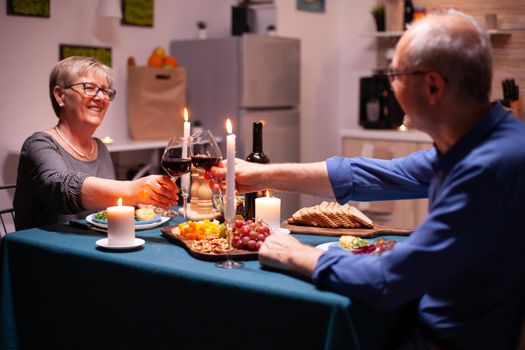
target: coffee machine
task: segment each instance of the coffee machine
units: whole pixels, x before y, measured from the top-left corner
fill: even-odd
[[[363,128],[378,129],[394,129],[400,126],[403,122],[404,112],[395,97],[394,93],[391,88],[388,78],[383,72],[379,72],[369,77],[362,77],[360,80],[360,96],[359,119],[359,123]]]

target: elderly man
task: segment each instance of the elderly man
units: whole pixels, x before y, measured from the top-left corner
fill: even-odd
[[[397,98],[406,113],[405,125],[425,132],[433,138],[435,148],[390,161],[372,159],[335,157],[321,163],[258,165],[239,162],[236,171],[236,180],[240,193],[267,188],[334,196],[341,204],[351,200],[379,200],[429,197],[429,215],[407,240],[394,249],[379,256],[353,255],[341,249],[331,249],[326,252],[302,244],[292,237],[277,234],[269,237],[259,251],[259,259],[263,265],[309,276],[317,286],[338,292],[365,303],[389,309],[414,301],[418,303],[418,326],[410,337],[400,342],[401,348],[495,349],[515,349],[525,307],[525,232],[523,228],[525,189],[525,125],[503,109],[500,104],[489,102],[492,73],[492,62],[490,41],[487,35],[471,17],[455,11],[447,11],[431,15],[413,25],[400,40],[388,75]],[[215,175],[223,175],[224,169],[214,168]]]

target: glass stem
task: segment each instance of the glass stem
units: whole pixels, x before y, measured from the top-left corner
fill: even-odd
[[[189,190],[186,185],[182,185],[181,187],[181,191],[183,199],[183,204],[184,218],[187,219],[187,201],[189,194]]]
[[[231,244],[232,238],[233,224],[234,226],[233,222],[229,221],[226,223],[227,233],[227,251],[226,253],[227,257],[227,261],[230,261],[231,259],[231,252],[232,248]]]
[[[212,176],[210,172],[207,172],[208,177],[211,179],[213,179],[214,182],[218,184],[218,190],[220,201],[220,202],[221,207],[216,209],[221,212],[224,208],[224,199],[222,189],[221,190],[219,179],[216,179],[218,178]]]

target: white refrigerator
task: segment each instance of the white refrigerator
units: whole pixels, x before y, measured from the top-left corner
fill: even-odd
[[[252,123],[264,119],[263,140],[263,149],[272,162],[299,162],[299,131],[300,41],[296,39],[252,34],[245,34],[239,37],[199,40],[179,40],[170,42],[170,52],[187,71],[187,101],[191,122],[200,121],[204,129],[210,129],[215,136],[224,138],[226,134],[225,125],[227,117],[231,118],[237,138],[237,158],[244,158],[250,153],[252,145]],[[277,193],[275,195],[282,198],[282,218],[284,219],[298,209],[299,201],[298,195]]]

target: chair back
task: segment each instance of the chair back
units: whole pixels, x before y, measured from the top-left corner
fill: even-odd
[[[525,316],[524,314],[524,318],[521,331],[521,334],[518,341],[518,345],[517,350],[525,350]]]
[[[0,208],[0,238],[4,236],[8,232],[9,228],[14,227],[14,222],[15,214],[14,209],[12,205],[6,208]],[[0,191],[12,191],[16,189],[16,184],[9,184],[7,185],[0,185]]]

